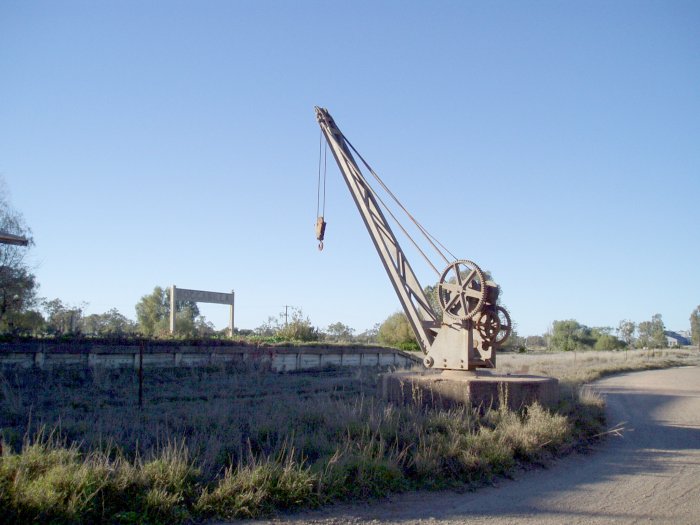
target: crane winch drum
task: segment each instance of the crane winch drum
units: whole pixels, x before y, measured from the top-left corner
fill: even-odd
[[[496,361],[496,351],[508,338],[512,329],[508,312],[498,304],[499,288],[473,261],[452,257],[451,263],[444,253],[451,254],[413,218],[342,133],[326,108],[315,107],[316,117],[324,137],[336,161],[419,344],[425,356],[424,363],[427,368],[470,371],[480,368],[494,368]],[[418,280],[383,212],[384,207],[438,275],[437,297],[441,311],[435,311]],[[381,186],[416,225],[418,229],[445,262],[447,266],[440,272],[371,187],[355,159],[355,155]],[[323,216],[317,220],[317,240],[322,241],[325,228]]]

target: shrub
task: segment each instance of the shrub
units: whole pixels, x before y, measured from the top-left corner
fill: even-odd
[[[238,518],[250,518],[270,514],[276,509],[290,509],[302,506],[315,506],[319,499],[316,491],[317,479],[306,466],[294,459],[294,454],[292,450],[282,461],[278,459],[252,460],[248,465],[227,468],[222,478],[210,489],[204,489],[194,508],[202,515],[231,519]]]
[[[97,496],[108,480],[109,470],[96,454],[83,458],[75,445],[67,447],[52,435],[46,436],[42,430],[37,436],[33,444],[26,440],[21,454],[15,454],[10,451],[3,450],[3,455],[0,459],[0,485],[2,492],[0,499],[0,514],[11,522],[32,522],[73,523],[93,520],[100,512],[100,502]]]

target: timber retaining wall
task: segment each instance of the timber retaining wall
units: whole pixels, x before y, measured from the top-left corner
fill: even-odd
[[[196,346],[157,344],[112,344],[83,342],[71,343],[29,341],[25,342],[0,343],[0,367],[37,367],[43,369],[66,366],[97,367],[152,367],[209,366],[230,363],[239,363],[254,366],[266,366],[278,372],[323,368],[329,366],[392,366],[398,368],[408,368],[422,361],[416,355],[396,349],[380,347],[306,346],[255,346],[251,345],[231,346],[218,345],[214,346],[201,345]]]

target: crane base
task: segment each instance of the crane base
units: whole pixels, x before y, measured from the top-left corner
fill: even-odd
[[[414,404],[436,408],[450,408],[462,405],[470,405],[481,409],[496,408],[505,403],[509,409],[516,410],[535,402],[550,408],[554,407],[559,401],[559,393],[558,380],[550,377],[527,375],[502,375],[486,372],[446,371],[442,372],[426,371],[424,372],[399,372],[383,374],[381,384],[383,397],[389,401],[400,404]]]

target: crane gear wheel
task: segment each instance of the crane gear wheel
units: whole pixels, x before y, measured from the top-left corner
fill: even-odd
[[[501,323],[498,314],[494,308],[489,306],[489,307],[484,308],[476,323],[476,326],[483,340],[490,345],[492,345],[498,337],[501,327]]]
[[[506,309],[501,306],[496,306],[490,305],[484,308],[476,323],[476,326],[484,342],[490,346],[500,345],[506,341],[511,334],[512,330],[512,325],[510,317]]]
[[[450,264],[442,273],[438,286],[438,297],[440,305],[446,315],[454,320],[465,321],[471,319],[481,310],[485,302],[486,290],[485,279],[482,271],[474,262],[467,260],[457,260]]]
[[[496,306],[496,314],[498,318],[500,327],[498,333],[498,334],[493,343],[496,345],[500,345],[504,343],[510,336],[512,332],[512,324],[510,316],[508,312],[505,308],[501,306]]]

